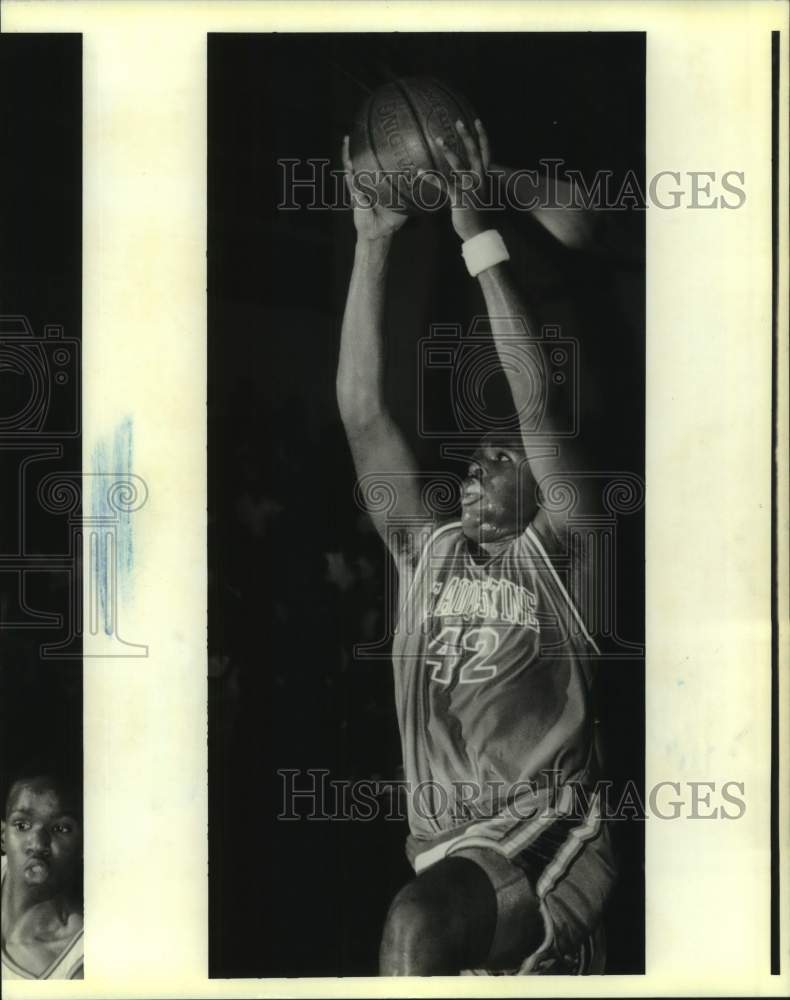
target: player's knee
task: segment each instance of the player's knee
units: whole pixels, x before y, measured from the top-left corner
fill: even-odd
[[[387,975],[412,975],[451,974],[468,965],[478,952],[486,951],[496,918],[496,905],[490,885],[481,870],[470,862],[453,859],[441,863],[426,876],[418,878],[401,889],[391,904],[384,927],[380,959],[381,973]]]
[[[452,963],[453,954],[456,950],[452,939],[451,914],[448,900],[435,893],[424,893],[416,880],[401,889],[391,903],[386,919],[382,938],[381,961],[383,974],[426,974]]]
[[[388,910],[385,927],[390,934],[400,937],[417,936],[426,931],[430,931],[431,924],[438,921],[441,915],[441,907],[429,903],[419,891],[416,883],[409,883],[398,892],[392,901]]]

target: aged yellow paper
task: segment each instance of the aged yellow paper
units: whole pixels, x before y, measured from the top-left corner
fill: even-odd
[[[6,983],[8,997],[373,996],[561,996],[786,995],[790,990],[790,916],[787,857],[782,857],[780,976],[770,976],[771,455],[771,32],[780,31],[780,66],[787,65],[787,5],[782,3],[378,3],[6,2],[1,5],[3,32],[82,32],[84,77],[83,272],[84,443],[86,469],[97,441],[130,415],[134,422],[137,473],[148,483],[149,500],[136,523],[135,599],[122,608],[124,637],[150,647],[145,659],[102,658],[99,638],[85,662],[86,977],[83,983]],[[646,971],[645,976],[546,980],[208,980],[206,697],[206,37],[209,32],[441,30],[644,31],[647,39],[647,177],[663,171],[741,171],[746,198],[738,211],[647,210],[647,440],[646,445],[647,781],[737,780],[745,785],[746,811],[736,822],[650,821],[646,829]],[[780,608],[787,607],[787,344],[787,77],[780,84],[778,348]],[[780,656],[780,758],[788,753],[787,613]],[[786,773],[781,775],[780,843],[790,835]]]

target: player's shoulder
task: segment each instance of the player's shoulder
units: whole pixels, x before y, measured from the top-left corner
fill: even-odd
[[[517,544],[532,550],[537,550],[545,557],[551,559],[561,554],[563,550],[563,543],[550,517],[543,509],[539,508],[535,515],[517,539]]]
[[[75,913],[73,922],[69,921],[72,926],[72,931],[70,937],[65,943],[62,952],[47,974],[47,978],[54,979],[79,979],[84,978],[84,929],[82,911]]]
[[[433,522],[425,525],[418,530],[403,531],[398,541],[397,550],[397,565],[401,573],[415,574],[426,559],[438,558],[455,549],[464,538],[460,520],[437,523]]]

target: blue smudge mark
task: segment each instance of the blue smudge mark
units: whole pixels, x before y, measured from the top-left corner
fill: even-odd
[[[114,605],[119,596],[129,598],[131,591],[131,576],[133,565],[133,544],[129,505],[118,502],[125,489],[124,484],[130,484],[133,456],[133,423],[131,417],[125,417],[115,430],[111,444],[105,439],[100,439],[94,450],[92,465],[95,476],[91,492],[91,513],[94,523],[92,530],[95,536],[95,560],[96,582],[99,610],[105,634],[112,635],[116,630],[117,609]]]
[[[112,622],[108,613],[108,604],[107,593],[108,589],[107,558],[106,546],[104,542],[104,532],[101,525],[103,519],[109,516],[110,512],[106,492],[102,485],[102,479],[94,478],[91,482],[91,513],[94,524],[90,529],[91,556],[88,571],[95,574],[95,578],[100,616],[104,624],[104,630],[108,635],[112,634]],[[92,467],[97,477],[105,470],[109,468],[109,450],[105,441],[100,439],[94,450]]]
[[[119,519],[117,538],[117,551],[119,583],[122,597],[129,598],[131,588],[131,573],[133,565],[133,541],[130,504],[123,504],[117,515]],[[131,474],[133,454],[132,435],[132,417],[126,417],[117,429],[114,438],[114,469],[123,479],[128,480]]]

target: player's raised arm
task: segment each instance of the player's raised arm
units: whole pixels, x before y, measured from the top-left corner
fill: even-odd
[[[548,379],[550,367],[544,353],[547,348],[540,336],[540,326],[530,305],[530,289],[517,289],[507,262],[508,255],[500,234],[489,228],[467,193],[472,187],[469,176],[483,186],[489,166],[490,154],[488,138],[481,123],[476,121],[477,136],[472,136],[460,121],[456,126],[463,140],[466,162],[455,152],[439,142],[458,181],[451,192],[452,222],[456,232],[463,242],[463,253],[471,274],[475,274],[483,292],[495,345],[512,394],[528,464],[534,481],[540,483],[547,474],[558,475],[570,482],[578,495],[580,508],[589,507],[590,500],[584,494],[587,478],[573,475],[585,466],[584,443],[581,434],[570,448],[567,443],[558,448],[560,392]],[[563,515],[562,511],[550,515],[555,531],[563,529]]]
[[[399,534],[388,531],[387,517],[423,514],[414,456],[388,410],[384,396],[384,313],[386,284],[390,247],[393,236],[406,220],[406,216],[373,204],[368,196],[357,190],[346,137],[342,150],[347,182],[353,203],[357,239],[354,262],[343,321],[336,387],[340,412],[364,496],[370,491],[392,490],[396,504],[382,513],[371,506],[370,513],[376,527],[399,564],[409,557]]]

